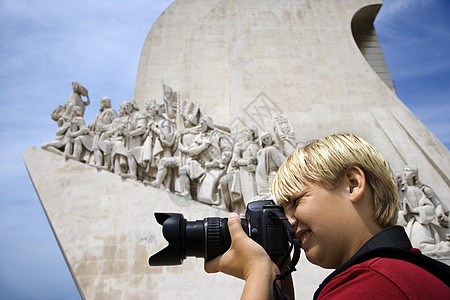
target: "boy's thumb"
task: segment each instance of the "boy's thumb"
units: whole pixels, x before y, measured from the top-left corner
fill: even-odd
[[[237,237],[241,235],[241,234],[245,234],[242,228],[241,218],[237,215],[238,214],[232,213],[229,218],[228,221],[228,226],[230,234],[232,240]]]

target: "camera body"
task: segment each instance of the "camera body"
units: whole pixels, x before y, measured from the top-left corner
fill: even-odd
[[[270,200],[263,200],[259,201],[250,202],[247,206],[245,218],[248,222],[248,235],[265,249],[269,256],[274,260],[284,256],[288,250],[288,244],[286,230],[283,225],[274,215],[284,217],[284,211],[282,207],[276,205]]]
[[[228,218],[209,217],[202,220],[188,221],[184,218],[182,214],[174,213],[155,213],[155,217],[158,223],[163,226],[163,235],[169,243],[167,247],[163,249],[149,258],[149,264],[152,266],[179,265],[188,256],[202,257],[208,261],[226,252],[232,243],[227,224]],[[246,234],[262,246],[274,261],[286,255],[289,247],[287,230],[283,225],[281,219],[285,218],[283,208],[274,204],[272,200],[251,201],[247,206],[245,214],[245,218],[241,218],[242,226]]]

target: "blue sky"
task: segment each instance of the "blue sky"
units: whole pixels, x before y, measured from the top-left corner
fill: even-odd
[[[172,1],[154,0],[110,1],[104,0],[0,0],[0,84],[2,109],[0,113],[0,245],[0,299],[80,299],[79,295],[26,171],[21,155],[30,146],[40,147],[42,143],[53,140],[57,125],[50,118],[51,111],[59,105],[65,103],[71,90],[71,81],[78,81],[88,88],[92,104],[86,109],[85,120],[89,124],[97,112],[99,99],[106,95],[110,96],[116,109],[122,101],[132,98],[139,56],[146,36],[155,20]],[[449,149],[450,146],[450,0],[386,0],[375,23],[388,66],[397,89],[398,96]]]

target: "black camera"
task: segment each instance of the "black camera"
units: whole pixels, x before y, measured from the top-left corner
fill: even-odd
[[[213,217],[209,217],[202,220],[188,221],[184,218],[182,214],[174,213],[155,213],[155,217],[158,223],[163,226],[162,230],[165,238],[169,243],[167,247],[150,257],[148,262],[152,266],[179,265],[188,256],[202,257],[208,261],[226,252],[231,244],[231,239],[227,224],[228,218]],[[295,240],[292,228],[285,217],[283,208],[274,204],[271,200],[251,201],[246,208],[245,218],[241,218],[242,226],[246,234],[262,246],[274,261],[286,256],[289,252],[289,243],[293,235]]]

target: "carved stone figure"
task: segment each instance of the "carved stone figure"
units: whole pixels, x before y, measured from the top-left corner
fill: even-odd
[[[268,188],[270,179],[277,171],[286,157],[277,146],[276,146],[272,136],[269,132],[263,132],[260,137],[260,142],[261,148],[258,152],[257,156],[258,160],[255,176],[258,194],[260,196],[264,197],[269,196],[269,192]]]
[[[48,142],[42,144],[41,148],[47,150],[60,154],[60,153],[65,151],[65,146],[67,143],[69,137],[68,136],[68,130],[70,126],[70,122],[63,122],[61,118],[57,120],[61,119],[61,122],[58,122],[58,126],[59,126],[56,132],[54,141]],[[73,115],[73,112],[70,117],[71,119]],[[53,112],[52,115],[53,117]]]
[[[406,165],[403,171],[403,197],[401,200],[401,209],[399,213],[399,224],[406,225],[406,230],[411,240],[413,246],[421,249],[424,253],[429,252],[445,252],[450,251],[450,243],[441,239],[437,230],[437,225],[448,227],[448,217],[449,211],[445,204],[441,202],[437,196],[430,187],[421,183],[418,176],[418,170],[416,166],[412,165]],[[437,217],[438,225],[432,221]]]
[[[155,100],[149,100],[146,104],[145,108],[148,114],[149,119],[148,119],[146,132],[144,133],[145,140],[141,157],[141,161],[146,168],[146,172],[152,174],[152,170],[156,170],[161,159],[165,157],[172,157],[176,149],[176,131],[175,124],[170,120],[163,116],[161,105],[157,104]]]
[[[67,104],[63,104],[65,105],[59,105],[51,114],[51,118],[56,122],[58,122],[58,126],[61,126],[62,124],[62,115],[63,117],[65,110],[66,112]]]
[[[200,120],[200,125],[204,128],[206,123],[208,128],[211,130],[204,134],[204,130],[198,135],[195,140],[201,135],[201,139],[209,134],[210,145],[207,150],[208,155],[204,155],[209,157],[210,161],[205,163],[206,172],[203,180],[202,180],[197,192],[197,197],[199,201],[210,204],[220,204],[220,198],[218,198],[218,188],[220,180],[226,173],[232,156],[233,147],[234,141],[230,135],[226,132],[218,129],[212,122],[211,117],[205,117]],[[221,125],[220,128],[224,128]]]
[[[397,171],[394,174],[393,179],[394,177],[394,182],[396,183],[398,195],[399,203],[398,201],[398,206],[401,211],[402,207],[402,201],[405,188],[404,187],[405,184],[402,177],[402,173]]]
[[[124,141],[125,141],[123,133],[127,125],[128,120],[127,103],[126,101],[120,105],[119,110],[119,117],[114,120],[110,125],[108,129],[105,134],[105,140],[107,153],[111,159],[111,171],[118,175],[125,174],[128,170],[127,150],[126,150]]]
[[[197,113],[191,113],[186,115],[184,123],[184,129],[179,132],[178,155],[178,174],[179,176],[176,187],[176,191],[183,196],[187,196],[191,197],[190,182],[185,166],[190,157],[187,150],[189,146],[193,144],[196,136],[200,132],[197,126],[199,121]]]
[[[296,149],[297,145],[293,126],[291,122],[288,118],[281,116],[283,115],[278,115],[274,120],[274,131],[276,140],[281,149],[281,150],[286,157],[288,156]]]
[[[81,116],[81,108],[77,106],[72,108],[70,116],[68,119],[62,122],[56,133],[56,137],[54,141],[43,144],[42,147],[44,149],[50,149],[63,151],[66,158],[72,158],[77,160],[81,160],[82,151],[82,147],[79,143],[75,143],[75,141],[83,136],[86,136],[90,134],[89,130],[86,126],[84,120]]]
[[[165,110],[168,118],[171,119],[175,119],[176,115],[177,108],[178,102],[178,97],[177,93],[173,91],[171,87],[168,86],[163,83],[163,99],[165,106]]]
[[[138,167],[141,163],[143,141],[143,137],[146,130],[146,126],[147,122],[145,115],[139,111],[139,108],[137,104],[134,100],[131,100],[126,102],[127,119],[125,127],[123,131],[124,141],[124,145],[126,149],[126,153],[128,165],[128,170],[127,174],[122,174],[122,176],[133,179],[137,179],[139,174],[138,173]]]
[[[64,154],[66,158],[72,158],[81,161],[82,147],[80,140],[83,137],[89,136],[90,132],[86,126],[84,120],[81,115],[81,108],[75,105],[72,109],[73,117],[67,122],[70,124],[68,129],[67,134],[68,139],[66,144]],[[92,143],[87,147],[92,148]],[[89,139],[87,139],[87,143],[89,143]]]
[[[176,133],[176,140],[178,140],[177,152],[171,157],[164,157],[159,160],[158,168],[155,180],[151,182],[143,182],[145,183],[158,188],[165,182],[164,187],[167,191],[171,191],[186,197],[191,197],[190,192],[190,181],[185,169],[180,167],[185,165],[187,154],[179,150],[186,148],[193,143],[195,136],[199,133],[199,129],[194,127],[197,125],[197,117],[193,113],[186,116],[184,123],[184,129]],[[173,190],[168,184],[176,180]],[[178,178],[175,178],[175,171],[178,175]]]
[[[93,122],[88,126],[89,132],[85,134],[77,136],[74,140],[74,158],[80,161],[87,161],[82,158],[83,152],[94,153],[94,164],[99,168],[103,166],[103,154],[106,150],[106,145],[103,141],[103,136],[105,131],[107,127],[117,116],[114,110],[111,109],[111,101],[108,97],[103,97],[100,102],[100,113],[97,114]],[[105,167],[108,168],[109,166]]]
[[[224,152],[230,152],[224,156],[231,158],[233,143],[231,137],[225,132],[214,129],[213,121],[210,117],[206,116],[200,119],[198,129],[200,132],[196,135],[192,144],[186,147],[184,146],[178,149],[188,157],[184,165],[179,169],[185,169],[179,173],[185,172],[190,180],[190,184],[195,184],[196,191],[194,197],[199,201],[210,204],[219,204],[217,196],[217,189],[220,178],[226,173],[226,167],[222,170],[219,168],[206,168],[206,164],[214,161],[223,159]]]
[[[62,116],[63,119],[68,120],[72,112],[73,107],[80,107],[81,117],[84,117],[85,107],[89,105],[91,103],[90,102],[87,89],[79,83],[77,82],[72,82],[72,86],[73,92],[69,95],[67,103],[64,114]],[[87,99],[87,101],[83,101],[81,97],[81,96],[85,96]]]
[[[207,204],[221,206],[231,211],[243,212],[249,201],[268,197],[267,189],[271,175],[277,171],[285,156],[295,146],[292,126],[287,118],[278,117],[273,121],[277,140],[283,145],[283,149],[276,145],[273,136],[266,131],[258,141],[258,128],[253,125],[245,128],[245,138],[238,143],[232,137],[228,126],[215,124],[210,116],[202,116],[199,106],[187,99],[179,100],[177,94],[168,86],[163,84],[163,104],[157,104],[153,98],[145,103],[145,110],[141,112],[135,100],[124,101],[119,108],[119,115],[112,109],[110,97],[101,98],[99,111],[90,125],[86,127],[82,115],[89,100],[83,103],[82,96],[88,97],[87,89],[73,81],[73,91],[67,104],[61,105],[53,111],[52,117],[59,125],[54,141],[43,144],[43,148],[83,162],[91,163],[97,168],[110,171],[125,178],[140,180],[145,184],[188,197]]]
[[[109,143],[106,142],[106,133],[111,123],[118,117],[116,112],[111,106],[111,99],[107,97],[102,97],[100,101],[100,111],[95,117],[92,123],[87,127],[92,131],[94,135],[92,145],[94,156],[94,162],[96,167],[103,168],[109,170],[111,166],[111,160],[110,156],[111,152],[111,149],[108,149]]]
[[[177,129],[180,131],[186,128],[190,128],[195,126],[198,124],[201,114],[199,105],[192,102],[192,101],[185,99],[178,101],[177,112],[177,119],[176,121],[177,125]]]
[[[260,145],[258,141],[258,130],[256,126],[251,125],[245,128],[245,140],[235,144],[229,170],[227,174],[220,180],[221,195],[226,207],[230,211],[243,211],[248,203],[257,195],[257,191],[255,174],[257,163],[257,154],[260,148]]]

